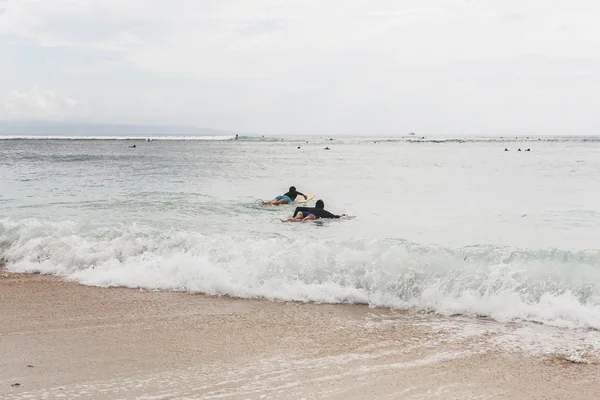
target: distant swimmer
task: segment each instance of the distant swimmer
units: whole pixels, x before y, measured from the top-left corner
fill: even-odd
[[[529,148],[524,151],[528,152],[530,151],[530,150]]]
[[[135,143],[134,145],[130,146],[130,148],[136,148],[136,147]]]
[[[330,150],[330,148],[329,147],[325,147],[324,150]]]
[[[274,199],[268,202],[263,202],[263,204],[272,205],[278,205],[292,203],[297,196],[303,196],[307,200],[307,196],[300,192],[296,190],[295,186],[291,186],[288,192],[282,195],[278,196]]]
[[[509,151],[506,147],[504,151],[506,152]]]
[[[335,215],[329,212],[324,209],[324,204],[323,200],[317,200],[315,207],[297,207],[294,212],[294,217],[287,220],[282,220],[282,222],[299,222],[306,221],[315,220],[323,218],[330,219],[336,219],[347,215],[345,214],[339,215]]]
[[[518,151],[520,152],[521,150],[519,147]]]
[[[235,140],[238,140],[239,137],[237,133],[235,136]]]

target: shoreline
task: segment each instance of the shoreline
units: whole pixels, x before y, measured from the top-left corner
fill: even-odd
[[[51,276],[8,272],[0,266],[0,364],[0,396],[7,399],[34,398],[58,398],[131,399],[152,396],[157,399],[212,398],[308,398],[312,396],[337,399],[384,398],[421,398],[434,395],[440,398],[591,399],[599,389],[600,357],[597,332],[573,332],[542,326],[448,317],[360,305],[277,302],[268,300],[251,300],[186,293],[86,286]],[[557,352],[547,345],[552,340]],[[570,342],[583,344],[571,348]]]

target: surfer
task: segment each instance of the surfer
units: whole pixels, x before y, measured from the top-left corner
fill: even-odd
[[[323,200],[317,200],[315,207],[297,207],[294,212],[294,217],[287,220],[282,220],[282,222],[299,222],[324,218],[331,219],[336,219],[346,215],[347,214],[337,215],[333,214],[328,211],[324,210],[324,204]]]
[[[293,202],[296,197],[300,195],[307,199],[307,196],[300,192],[298,192],[294,186],[291,186],[288,192],[282,195],[278,196],[274,199],[266,203],[264,201],[263,204],[273,205],[277,205],[286,204]]]

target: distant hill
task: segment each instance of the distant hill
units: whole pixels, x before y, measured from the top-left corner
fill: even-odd
[[[163,125],[142,125],[89,123],[42,121],[0,121],[0,135],[40,135],[69,136],[73,135],[84,136],[121,135],[138,135],[142,136],[163,135],[231,135],[239,132],[189,126]]]

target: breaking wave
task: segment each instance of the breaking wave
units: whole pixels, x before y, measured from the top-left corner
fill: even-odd
[[[263,298],[287,301],[366,304],[433,311],[442,314],[485,315],[501,321],[526,320],[562,327],[600,329],[600,250],[590,250],[573,252],[554,249],[531,251],[491,246],[474,246],[455,249],[420,245],[401,240],[340,240],[318,241],[307,238],[291,239],[277,236],[207,235],[195,232],[171,230],[167,231],[133,225],[107,228],[82,225],[70,222],[50,222],[34,219],[16,221],[5,219],[0,221],[0,256],[8,270],[18,272],[36,272],[55,275],[87,285],[173,290],[248,298]]]

